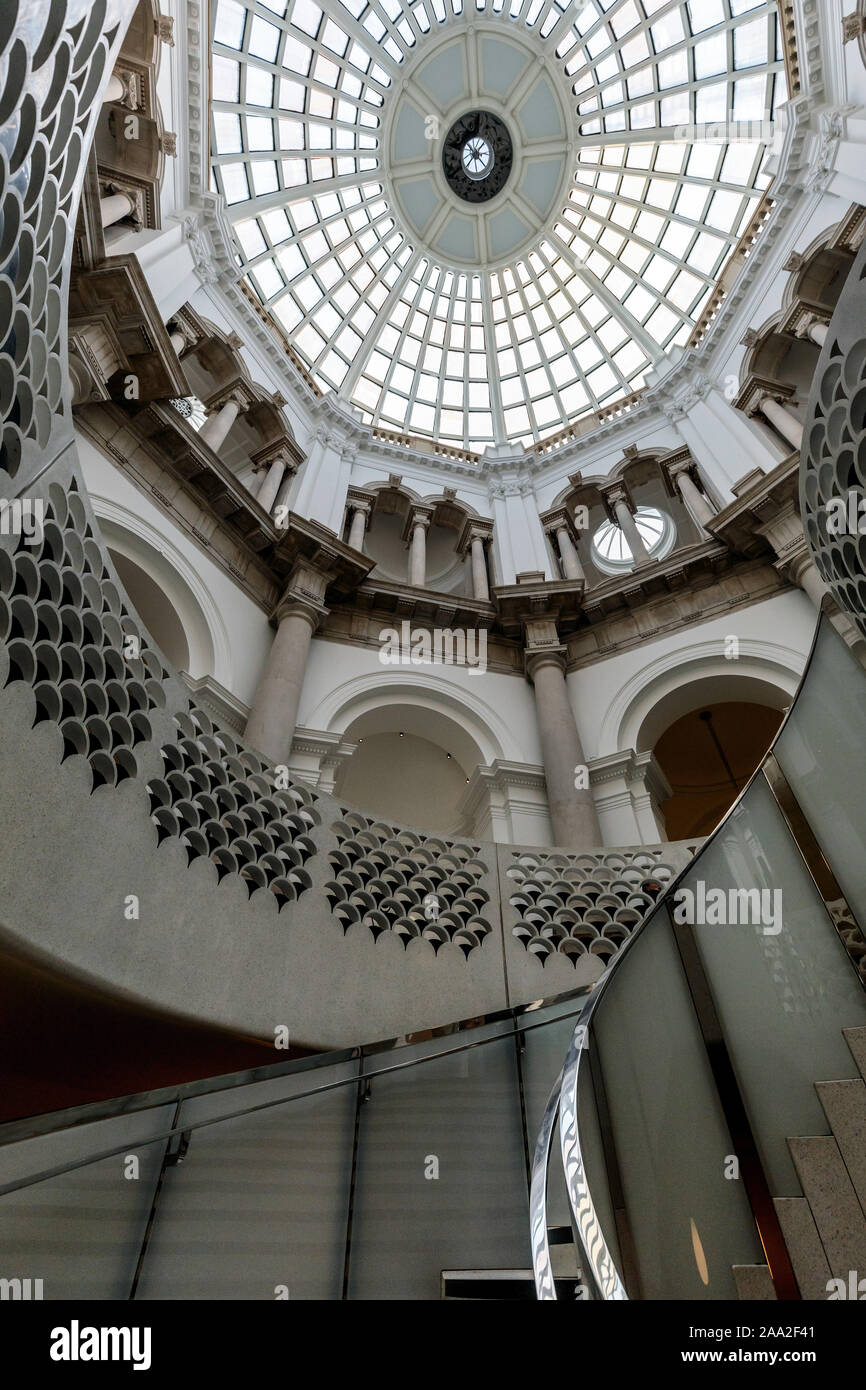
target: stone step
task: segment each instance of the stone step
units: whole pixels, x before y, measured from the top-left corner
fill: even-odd
[[[816,1084],[816,1090],[845,1164],[861,1206],[866,1213],[866,1084],[861,1080],[843,1080]]]
[[[866,1217],[859,1202],[836,1140],[831,1136],[788,1138],[788,1145],[804,1193],[808,1201],[833,1276],[846,1278],[851,1270],[866,1270]]]
[[[843,1034],[860,1072],[866,1080],[866,1027],[860,1027],[844,1029]]]
[[[827,1300],[827,1284],[831,1277],[830,1267],[808,1203],[805,1198],[787,1198],[775,1198],[774,1203],[802,1298],[806,1300]]]
[[[768,1266],[764,1265],[734,1265],[732,1269],[739,1301],[776,1301],[777,1297]]]

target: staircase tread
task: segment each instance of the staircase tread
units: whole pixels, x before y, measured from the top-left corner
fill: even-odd
[[[802,1136],[788,1140],[788,1146],[804,1192],[808,1202],[833,1275],[846,1275],[850,1269],[866,1268],[866,1220],[835,1136]]]

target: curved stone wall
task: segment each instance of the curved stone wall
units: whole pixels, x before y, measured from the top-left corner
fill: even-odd
[[[332,1046],[431,1026],[567,990],[599,974],[650,902],[640,885],[649,876],[664,882],[689,854],[689,846],[579,856],[435,839],[370,819],[295,784],[211,720],[196,704],[138,621],[108,554],[80,477],[68,409],[64,333],[70,246],[95,104],[133,7],[132,0],[30,0],[7,6],[0,21],[0,205],[4,219],[0,239],[0,403],[4,428],[0,495],[6,498],[0,549],[0,930],[19,945],[153,1004],[269,1037],[283,1025],[298,1044]]]

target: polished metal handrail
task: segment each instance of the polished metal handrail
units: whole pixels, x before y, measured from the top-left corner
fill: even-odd
[[[527,1015],[587,997],[593,986],[582,985],[553,996],[369,1043],[313,1053],[307,1056],[255,1067],[238,1072],[181,1083],[144,1092],[139,1092],[0,1123],[0,1148],[27,1139],[119,1116],[138,1113],[180,1100],[196,1098],[300,1073],[422,1044],[437,1039],[461,1034],[508,1020],[515,1021]]]
[[[196,1121],[183,1121],[134,1141],[127,1137],[124,1143],[0,1185],[0,1197],[125,1153],[230,1121],[241,1119],[299,1101],[358,1084],[359,1076],[354,1073],[349,1076],[295,1093]],[[381,1077],[526,1034],[573,1017],[576,1010],[526,1024],[453,1047],[431,1052],[364,1073],[362,1079],[366,1083]],[[488,1023],[511,1017],[516,1021],[518,1017],[543,1007],[536,1003],[504,1011],[487,1018]],[[349,1053],[339,1052],[333,1065],[365,1055],[364,1049],[358,1048]],[[419,1045],[436,1035],[448,1034],[450,1026],[439,1030],[431,1030],[427,1038],[416,1039],[414,1043],[402,1042],[400,1046]],[[587,994],[588,986],[560,997],[566,1002],[572,997]],[[70,1127],[65,1125],[43,1133],[58,1133]],[[552,1007],[559,1001],[555,997],[548,1006]],[[258,1084],[258,1079],[253,1079],[248,1085]],[[171,1103],[169,1097],[159,1104]],[[373,1047],[378,1051],[383,1045],[377,1044]],[[144,1108],[155,1108],[151,1102]]]
[[[538,1300],[543,1301],[556,1301],[555,1279],[551,1261],[547,1212],[547,1179],[553,1131],[557,1118],[563,1074],[562,1070],[553,1087],[544,1112],[536,1143],[531,1170],[530,1197],[530,1238],[533,1272]]]

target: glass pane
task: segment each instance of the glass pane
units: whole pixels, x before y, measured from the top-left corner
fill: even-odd
[[[514,1039],[508,1038],[373,1079],[371,1097],[362,1107],[350,1275],[350,1299],[439,1299],[441,1271],[452,1269],[530,1270],[527,1187]]]
[[[125,1144],[123,1153],[0,1197],[0,1247],[3,1253],[3,1277],[31,1281],[31,1298],[64,1299],[125,1300],[129,1296],[165,1147],[164,1142],[146,1143],[147,1137],[170,1127],[174,1106],[166,1106],[137,1115],[119,1117],[0,1147],[0,1182],[7,1182]],[[43,1281],[37,1294],[35,1280]]]
[[[725,1160],[733,1150],[667,914],[658,914],[643,933],[615,973],[596,1013],[590,1046],[595,1043],[606,1094],[640,1280],[640,1296],[645,1299],[736,1299],[732,1265],[763,1262],[763,1254],[742,1184],[725,1178]]]
[[[185,1160],[167,1171],[137,1299],[182,1299],[271,1300],[287,1294],[290,1299],[340,1299],[342,1287],[355,1109],[356,1086],[350,1084],[316,1096],[299,1099],[246,1117],[223,1121],[193,1132]],[[346,1063],[184,1102],[183,1123],[306,1091],[356,1074],[357,1063]]]
[[[758,778],[715,840],[705,849],[681,885],[695,894],[696,913],[710,919],[693,929],[766,1168],[773,1196],[798,1195],[800,1191],[787,1147],[786,1138],[830,1132],[812,1083],[859,1076],[840,1030],[866,1023],[866,997],[764,778]],[[713,924],[709,895],[720,888],[728,904],[725,917],[739,919],[727,925]],[[741,890],[758,890],[760,901],[754,891],[748,906]]]
[[[850,905],[862,925],[866,922],[866,783],[851,772],[860,766],[866,744],[866,674],[829,622],[825,620],[818,637],[807,680],[775,748],[776,757]]]

